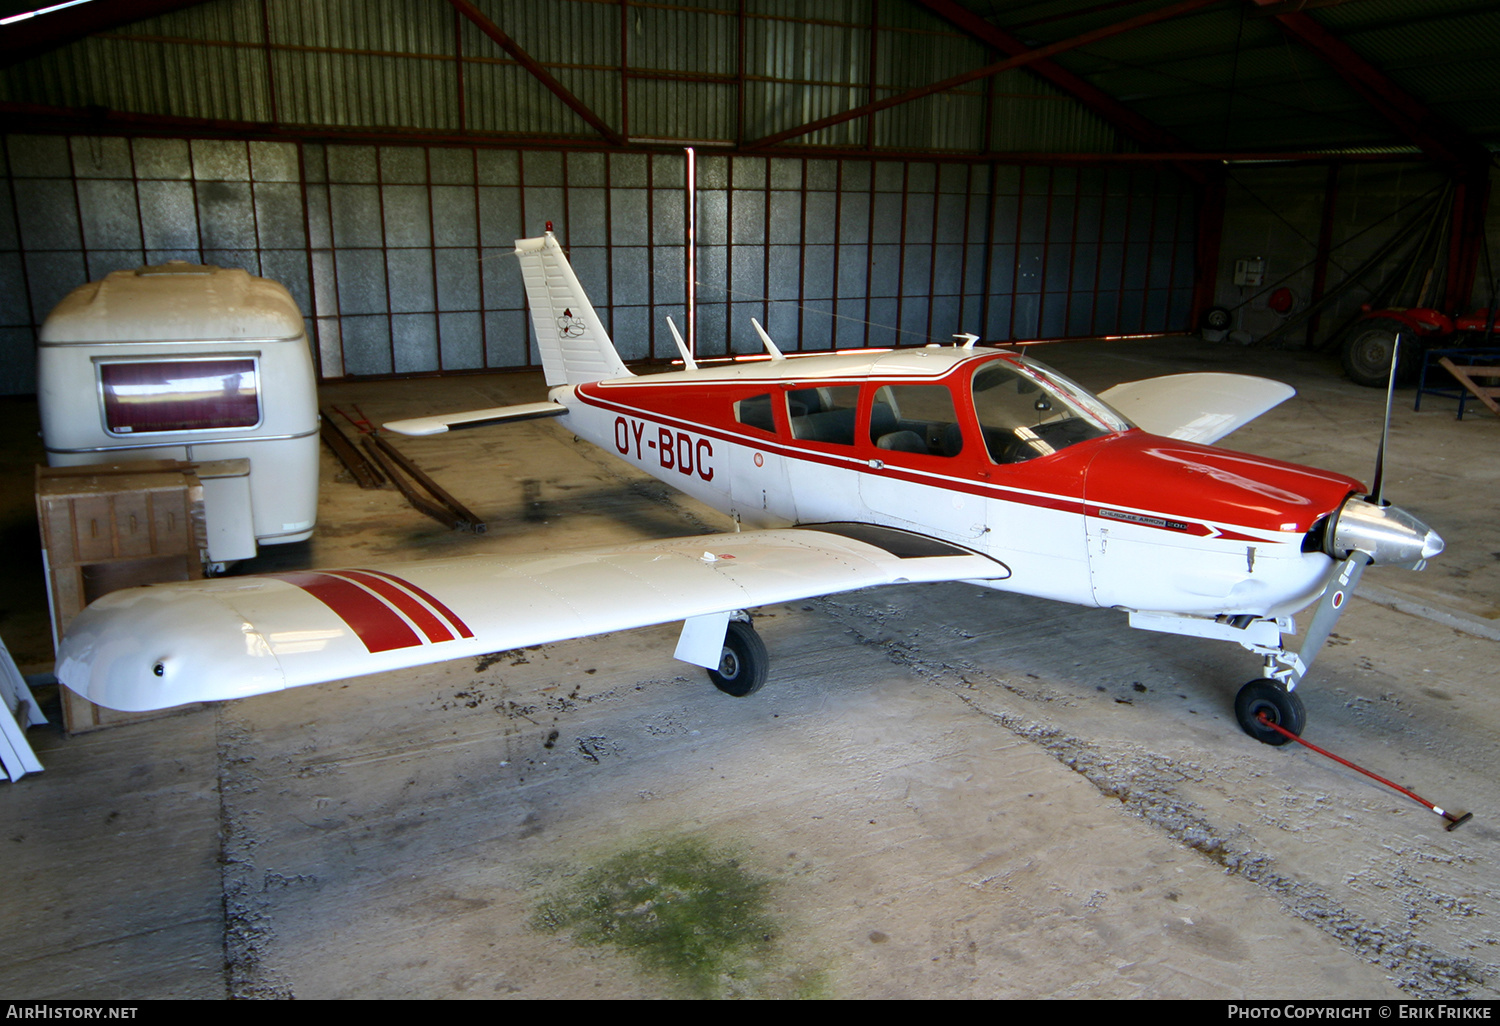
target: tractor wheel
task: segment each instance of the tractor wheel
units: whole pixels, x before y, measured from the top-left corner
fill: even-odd
[[[1413,376],[1413,370],[1420,365],[1417,355],[1421,338],[1407,326],[1398,321],[1389,319],[1373,319],[1356,324],[1345,338],[1341,351],[1341,362],[1348,377],[1357,384],[1369,387],[1385,387],[1388,383],[1396,333],[1402,334],[1401,359],[1397,374],[1397,384],[1408,382]]]

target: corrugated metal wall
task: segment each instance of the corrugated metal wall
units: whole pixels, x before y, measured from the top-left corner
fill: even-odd
[[[177,259],[238,267],[284,282],[309,317],[324,377],[532,366],[521,281],[509,254],[515,238],[539,234],[550,220],[627,359],[669,358],[676,353],[663,320],[684,315],[684,156],[655,154],[183,139],[17,135],[6,137],[8,181],[0,206],[0,335],[8,352],[6,391],[27,391],[32,330],[70,288],[114,270]],[[997,340],[1170,330],[1185,320],[1192,283],[1193,203],[1176,175],[1147,169],[1079,169],[906,161],[709,155],[699,160],[699,338],[704,356],[758,350],[749,317],[759,317],[788,350],[923,344],[969,330]]]
[[[285,282],[308,316],[325,377],[529,366],[533,362],[519,277],[508,255],[514,239],[553,221],[628,360],[675,355],[663,318],[683,314],[683,155],[661,141],[736,144],[807,123],[995,59],[980,46],[905,0],[748,0],[642,5],[586,0],[486,0],[478,6],[628,142],[607,148],[587,124],[449,4],[413,0],[220,0],[88,38],[0,72],[0,99],[293,128],[292,138],[166,138],[160,124],[144,136],[8,135],[0,197],[0,392],[30,391],[33,330],[68,289],[116,269],[177,258],[240,267]],[[1120,150],[1113,131],[1075,102],[1019,71],[799,137],[797,155],[732,155],[700,149],[700,337],[704,354],[758,349],[748,318],[758,316],[789,350],[923,343],[965,330],[1000,339],[1183,329],[1192,283],[1193,199],[1169,170],[1009,166],[992,162],[1005,152]],[[311,140],[321,130],[411,134],[411,146]]]
[[[1448,180],[1441,170],[1422,164],[1349,165],[1340,168],[1331,182],[1328,168],[1271,167],[1233,173],[1229,181],[1216,303],[1232,310],[1234,328],[1258,339],[1281,327],[1287,318],[1270,307],[1270,298],[1280,287],[1291,290],[1294,313],[1305,309],[1312,297],[1321,220],[1327,215],[1331,232],[1325,293],[1338,287],[1380,253],[1394,237],[1415,224],[1420,228],[1433,224],[1430,205],[1439,201]],[[1313,342],[1324,343],[1359,316],[1372,291],[1399,271],[1416,242],[1415,237],[1357,275],[1359,286],[1344,292],[1320,314]],[[1236,260],[1263,258],[1265,278],[1258,288],[1233,284]],[[1475,305],[1488,305],[1489,284],[1481,274],[1474,298]],[[1434,281],[1424,305],[1440,305],[1441,292]],[[1413,305],[1418,297],[1414,289],[1391,305]],[[1434,228],[1440,239],[1448,216],[1445,208]],[[1409,272],[1419,288],[1426,267]],[[1306,327],[1297,327],[1291,339],[1306,339]],[[1326,209],[1331,184],[1334,198],[1332,209]]]
[[[93,107],[149,115],[286,125],[534,135],[587,134],[587,126],[478,28],[439,0],[219,0],[90,37],[0,71],[0,100],[82,109]],[[921,7],[899,0],[746,0],[742,9],[727,0],[625,5],[607,0],[481,0],[475,5],[607,123],[630,139],[744,142],[920,86],[994,59],[985,48]],[[991,108],[991,149],[1035,152],[1116,149],[1114,133],[1080,105],[1022,71],[801,136],[806,144],[977,152],[985,145],[985,110]]]

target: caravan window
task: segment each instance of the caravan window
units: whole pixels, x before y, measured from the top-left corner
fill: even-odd
[[[112,434],[197,431],[256,427],[260,422],[258,366],[254,357],[171,361],[111,361],[98,364],[106,425]]]

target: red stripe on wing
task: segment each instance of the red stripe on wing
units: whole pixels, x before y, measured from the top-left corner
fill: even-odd
[[[453,640],[454,635],[443,621],[413,596],[384,578],[388,576],[365,571],[348,570],[331,572],[335,576],[358,583],[375,592],[398,609],[421,630],[429,642],[435,643]]]
[[[440,614],[460,637],[471,639],[475,636],[467,624],[442,602],[421,588],[403,579],[380,570],[365,570],[360,572],[380,577],[393,582],[417,596]]]
[[[322,602],[343,620],[361,640],[370,654],[418,646],[423,643],[407,622],[385,601],[356,584],[330,574],[314,572],[298,572],[286,574],[269,575],[299,587]]]

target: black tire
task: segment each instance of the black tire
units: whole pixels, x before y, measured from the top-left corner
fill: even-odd
[[[1368,387],[1386,387],[1389,379],[1391,358],[1397,332],[1402,333],[1402,353],[1397,375],[1398,383],[1406,382],[1412,375],[1412,369],[1417,366],[1418,336],[1407,326],[1398,321],[1387,319],[1373,319],[1358,323],[1348,333],[1341,348],[1341,362],[1348,377],[1357,384]]]
[[[751,624],[743,621],[729,621],[719,668],[707,670],[709,678],[719,690],[734,697],[746,697],[760,690],[766,680],[769,660],[766,648]]]
[[[1273,679],[1263,678],[1248,682],[1239,692],[1235,701],[1235,711],[1237,719],[1245,733],[1265,744],[1279,746],[1287,744],[1290,739],[1260,722],[1259,718],[1262,713],[1272,722],[1293,734],[1301,735],[1307,719],[1301,699],[1293,692],[1288,692],[1280,682]]]
[[[1203,327],[1213,330],[1220,331],[1227,330],[1231,322],[1231,311],[1218,305],[1210,308],[1203,314],[1202,321]]]

